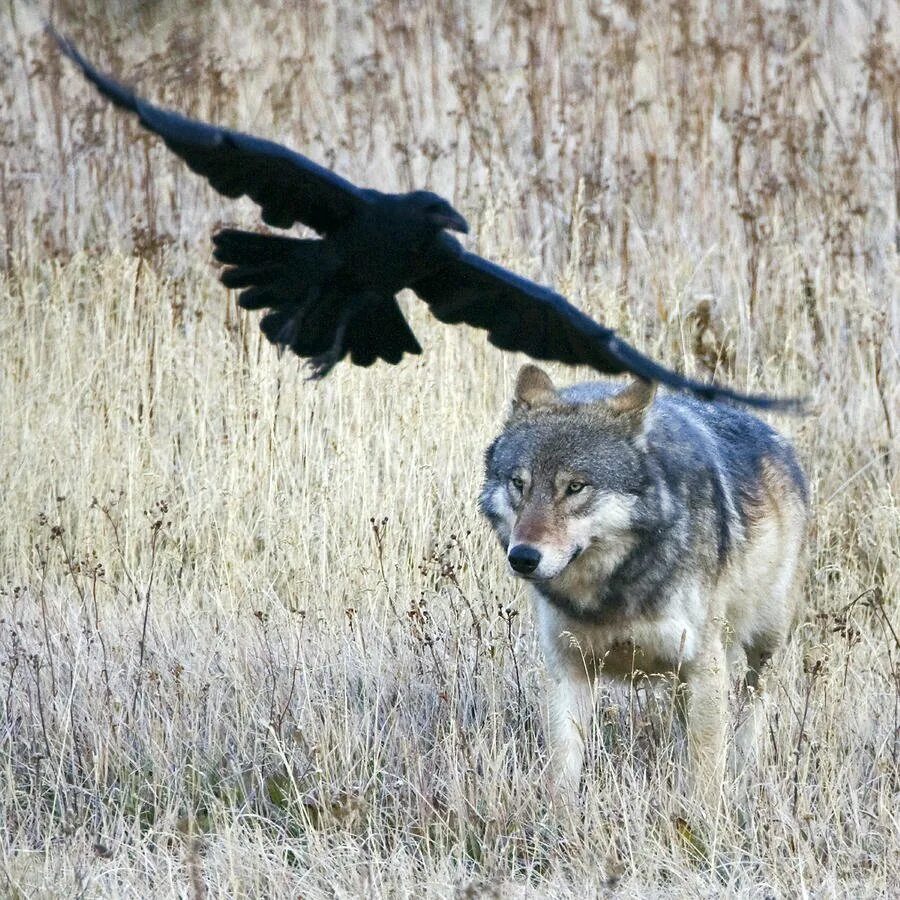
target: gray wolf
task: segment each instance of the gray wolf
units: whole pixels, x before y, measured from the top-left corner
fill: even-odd
[[[531,585],[539,637],[550,678],[548,725],[552,777],[557,793],[570,798],[579,785],[592,713],[592,681],[599,675],[629,680],[634,672],[674,676],[684,684],[686,727],[695,798],[707,807],[719,804],[727,745],[729,669],[741,666],[748,694],[755,694],[764,665],[785,641],[795,619],[806,545],[808,498],[807,482],[789,443],[765,423],[742,410],[675,394],[656,396],[652,384],[637,381],[620,391],[606,383],[585,383],[558,390],[543,369],[526,364],[518,375],[511,413],[499,437],[488,448],[480,506],[500,540],[512,572]]]

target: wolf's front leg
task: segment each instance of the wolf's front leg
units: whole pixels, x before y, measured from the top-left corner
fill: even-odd
[[[579,673],[566,670],[562,672],[550,672],[551,683],[549,691],[547,714],[550,761],[549,771],[551,792],[555,802],[567,806],[573,805],[577,797],[583,765],[586,743],[590,730],[593,708],[593,698],[591,682],[586,672]]]
[[[729,659],[730,676],[733,682],[737,672],[738,680],[738,695],[739,707],[735,721],[732,753],[733,757],[733,768],[738,774],[754,764],[757,756],[759,736],[766,716],[766,697],[764,686],[763,670],[770,653],[762,653],[752,646],[742,660],[743,648],[729,648],[729,656],[734,656],[735,664]]]
[[[717,815],[722,794],[727,738],[727,719],[728,673],[725,651],[721,640],[713,640],[683,672],[687,683],[687,731],[694,800],[699,803],[705,815],[712,819]]]

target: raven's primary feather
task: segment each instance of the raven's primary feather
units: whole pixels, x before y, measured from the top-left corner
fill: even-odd
[[[273,227],[286,228],[300,222],[323,234],[333,231],[368,202],[364,192],[349,182],[298,153],[270,141],[192,120],[177,113],[156,107],[136,96],[132,91],[95,69],[67,39],[51,31],[63,52],[74,62],[102,94],[118,106],[137,115],[142,125],[162,138],[168,147],[185,161],[193,171],[205,177],[219,193],[234,198],[247,195],[262,208],[262,220]]]
[[[219,192],[229,197],[248,196],[260,206],[263,222],[274,227],[308,226],[323,236],[320,240],[303,240],[224,229],[214,236],[215,258],[228,266],[220,276],[227,287],[242,289],[238,303],[246,309],[268,309],[260,324],[267,339],[309,359],[318,378],[349,354],[352,363],[366,367],[380,357],[390,363],[422,351],[394,297],[402,288],[413,288],[440,321],[484,328],[494,346],[540,359],[590,366],[603,373],[629,373],[713,400],[725,399],[763,408],[788,408],[796,402],[742,394],[723,387],[691,380],[645,357],[607,328],[593,321],[560,295],[465,251],[444,229],[468,232],[466,221],[442,198],[425,190],[397,195],[362,189],[303,156],[273,142],[196,121],[152,105],[92,66],[69,41],[47,27],[59,47],[107,99],[131,113]]]

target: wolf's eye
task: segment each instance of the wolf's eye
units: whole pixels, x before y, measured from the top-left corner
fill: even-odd
[[[585,488],[586,484],[585,482],[577,481],[571,481],[568,485],[566,489],[567,495],[574,495],[579,493]]]
[[[510,483],[518,492],[522,492],[524,488],[524,482],[522,478],[518,477],[510,477]]]

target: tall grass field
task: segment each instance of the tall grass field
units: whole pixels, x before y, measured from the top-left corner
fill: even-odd
[[[891,0],[599,2],[397,0],[284,3],[3,0],[0,15],[0,891],[2,897],[447,897],[891,897],[900,891],[900,15]],[[285,143],[359,184],[397,192],[426,187],[447,197],[470,221],[467,248],[559,291],[648,354],[699,379],[715,378],[740,390],[808,398],[808,415],[769,417],[794,442],[811,481],[813,522],[801,617],[789,647],[773,661],[757,753],[744,770],[729,769],[724,812],[711,831],[699,828],[685,803],[685,739],[665,691],[600,687],[581,799],[571,817],[553,812],[546,789],[542,664],[528,597],[476,509],[484,449],[503,423],[520,358],[497,351],[478,330],[440,325],[411,293],[400,298],[425,353],[363,370],[345,364],[314,385],[296,357],[277,354],[217,278],[209,237],[222,224],[262,229],[253,203],[224,200],[153,137],[100,98],[42,32],[48,16],[89,58],[158,104]],[[558,384],[593,377],[591,371],[548,367]]]

